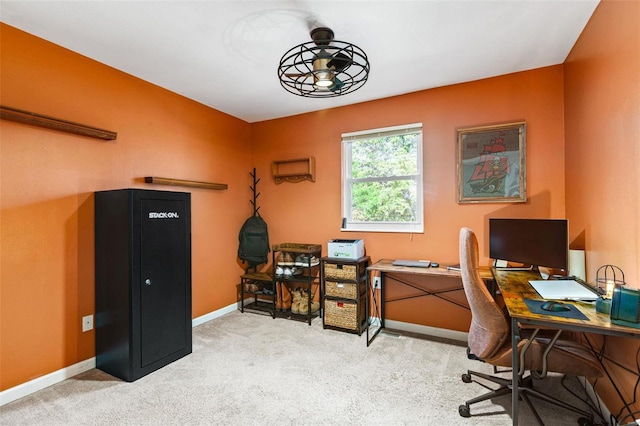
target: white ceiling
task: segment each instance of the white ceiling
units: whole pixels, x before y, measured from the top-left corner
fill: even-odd
[[[14,1],[0,0],[0,20],[8,24],[248,122],[254,122],[350,104],[562,63],[565,59],[598,4],[597,0],[546,1],[534,0],[514,1],[409,1],[405,0],[373,1],[263,0],[139,1]],[[371,65],[370,80],[360,89],[348,95],[327,99],[309,99],[288,93],[278,83],[276,69],[283,54],[293,46],[310,40],[309,30],[319,26],[329,26],[335,33],[335,38],[353,43],[366,51]]]

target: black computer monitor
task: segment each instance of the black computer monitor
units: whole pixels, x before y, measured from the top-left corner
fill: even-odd
[[[530,265],[535,268],[539,266],[568,270],[568,221],[564,219],[492,219],[489,224],[489,238],[490,258],[516,262]]]

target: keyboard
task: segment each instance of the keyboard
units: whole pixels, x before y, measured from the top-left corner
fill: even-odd
[[[423,268],[427,268],[431,266],[431,262],[428,260],[417,260],[401,259],[397,259],[392,262],[392,265],[396,266],[419,267]]]

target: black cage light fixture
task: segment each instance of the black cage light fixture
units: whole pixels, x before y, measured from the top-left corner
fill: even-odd
[[[364,51],[358,47],[350,43],[334,39],[334,33],[331,29],[324,27],[312,29],[310,34],[312,41],[300,44],[287,51],[282,57],[278,69],[278,75],[281,85],[289,92],[299,96],[315,98],[323,98],[339,96],[355,91],[364,85],[369,75],[370,65]]]

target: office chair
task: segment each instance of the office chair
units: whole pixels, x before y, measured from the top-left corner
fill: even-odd
[[[472,318],[468,336],[468,348],[476,358],[496,367],[511,367],[512,353],[510,322],[504,312],[495,302],[484,283],[478,271],[479,256],[477,238],[470,228],[462,228],[460,232],[459,248],[461,272],[464,290],[472,313]],[[518,347],[521,363],[525,367],[520,369],[518,386],[520,397],[533,414],[538,424],[545,425],[528,397],[534,397],[575,412],[586,417],[579,420],[580,424],[591,424],[592,415],[562,401],[550,397],[533,388],[533,379],[543,378],[548,371],[567,375],[597,378],[603,375],[602,367],[590,351],[577,342],[559,339],[560,331],[548,330],[554,337],[539,337],[535,331],[521,329]],[[474,371],[469,371],[461,377],[465,383],[471,382],[473,375],[497,384],[499,388],[483,395],[472,399],[459,406],[459,414],[463,417],[471,417],[470,405],[482,401],[511,393],[511,380]],[[552,345],[546,356],[546,366],[544,365],[545,351]],[[521,355],[524,350],[524,363]],[[525,377],[526,371],[531,372]]]

